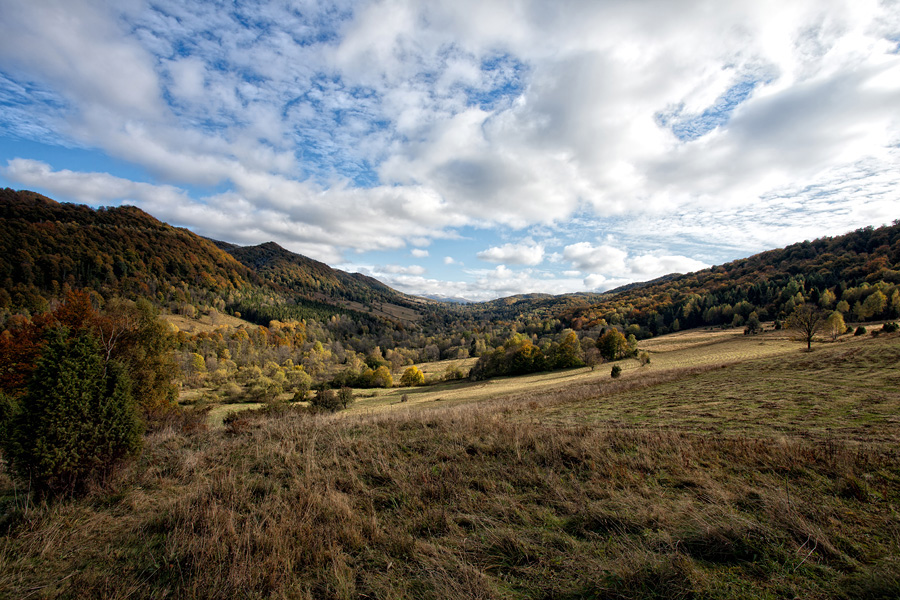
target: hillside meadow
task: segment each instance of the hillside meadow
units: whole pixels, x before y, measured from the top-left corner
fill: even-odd
[[[778,331],[755,336],[693,331],[643,341],[651,363],[623,362],[623,377],[611,380],[608,366],[479,382],[449,382],[430,387],[388,390],[357,399],[349,412],[316,415],[299,406],[244,412],[223,426],[169,427],[148,436],[140,460],[80,498],[32,505],[3,473],[0,480],[0,598],[895,598],[900,596],[900,342],[898,334],[852,338],[816,345],[810,353]]]

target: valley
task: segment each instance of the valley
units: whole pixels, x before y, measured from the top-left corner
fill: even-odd
[[[129,207],[98,209],[59,203],[34,193],[4,190],[0,198],[0,385],[0,597],[73,598],[790,598],[838,599],[895,597],[900,589],[900,469],[900,223],[792,245],[708,269],[598,293],[522,295],[475,304],[448,304],[400,293],[366,276],[342,272],[270,243],[246,247],[206,240]],[[812,336],[801,335],[799,314],[811,319]]]

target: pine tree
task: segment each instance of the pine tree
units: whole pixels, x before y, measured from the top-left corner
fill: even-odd
[[[99,343],[93,334],[84,330],[73,332],[64,326],[48,330],[48,343],[31,376],[27,393],[20,403],[20,409],[8,427],[4,449],[15,473],[42,492],[68,492],[77,490],[92,478],[107,474],[121,461],[137,453],[141,443],[141,426],[132,397],[131,382],[123,367],[115,361],[106,361]]]

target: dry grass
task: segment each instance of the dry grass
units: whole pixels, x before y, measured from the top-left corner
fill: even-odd
[[[722,367],[641,371],[619,380],[590,380],[558,387],[541,380],[552,393],[526,388],[497,399],[475,402],[408,404],[374,412],[315,415],[299,410],[246,415],[224,430],[184,434],[168,429],[149,437],[142,460],[109,485],[82,498],[38,506],[27,505],[0,474],[0,597],[41,598],[892,598],[900,596],[900,452],[890,436],[888,407],[896,414],[898,339],[881,337]],[[732,419],[728,403],[746,404],[760,394],[777,395],[771,385],[781,377],[784,402],[800,405],[800,396],[817,397],[825,375],[844,384],[840,392],[872,413],[870,429],[842,423],[848,411],[835,391],[819,397],[820,417],[800,416],[768,422],[780,412],[759,413],[760,423],[725,428],[722,435],[711,435],[707,422],[691,422],[698,411],[710,413],[709,421]],[[781,428],[795,418],[832,421],[832,431],[806,435],[804,427]],[[627,412],[641,408],[638,398],[646,398],[645,413],[667,408],[669,421],[648,425]],[[740,395],[751,377],[763,377],[766,386],[737,399],[704,401],[709,393]],[[691,408],[661,407],[662,396]]]
[[[634,378],[641,378],[644,382],[680,378],[686,370],[702,369],[798,352],[798,345],[779,332],[747,337],[735,330],[693,330],[642,342],[639,347],[651,351],[651,363],[643,367],[635,358],[616,362],[622,369],[622,380],[630,382]],[[610,364],[599,365],[595,370],[584,368],[475,382],[449,382],[432,386],[369,392],[355,403],[353,411],[378,411],[398,407],[402,395],[407,395],[409,404],[427,407],[435,405],[464,404],[526,394],[554,395],[568,392],[573,388],[606,384],[610,378]],[[471,368],[476,359],[424,363],[417,366],[427,374],[444,373],[449,366],[459,365],[466,369]]]

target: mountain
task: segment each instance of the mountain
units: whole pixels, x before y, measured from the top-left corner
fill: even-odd
[[[403,294],[366,275],[347,273],[282,248],[273,242],[247,247],[206,239],[185,229],[173,227],[132,206],[94,209],[88,206],[58,202],[34,192],[6,189],[0,191],[0,309],[39,311],[46,310],[49,301],[61,297],[65,288],[91,289],[104,296],[147,297],[160,306],[211,306],[240,312],[263,325],[273,318],[323,318],[342,313],[360,314],[407,325],[421,319],[424,311],[441,305],[433,301]]]
[[[15,191],[7,188],[0,191],[0,282],[0,308],[27,308],[33,312],[46,308],[47,300],[60,297],[64,287],[92,289],[103,295],[145,296],[160,304],[171,302],[206,302],[213,298],[241,292],[263,285],[263,281],[251,270],[211,243],[185,229],[176,228],[161,222],[136,207],[128,206],[95,209],[82,205],[60,203],[30,191]]]
[[[846,302],[845,314],[858,320],[900,316],[900,220],[887,227],[868,227],[840,236],[801,242],[694,273],[667,276],[600,294],[578,293],[559,296],[528,294],[473,304],[450,303],[403,294],[368,276],[347,273],[287,250],[272,242],[246,247],[205,239],[187,230],[169,226],[135,207],[99,208],[57,202],[33,192],[2,189],[0,201],[0,311],[43,311],[68,288],[88,288],[104,296],[146,297],[171,310],[215,307],[264,325],[273,319],[328,319],[342,313],[373,328],[404,329],[414,324],[420,331],[469,330],[480,322],[529,323],[528,328],[549,331],[561,326],[583,329],[612,325],[630,328],[639,338],[688,327],[740,325],[753,316],[761,320],[781,319],[802,302],[813,302],[828,310]]]
[[[675,329],[711,325],[741,324],[754,313],[761,320],[785,318],[799,302],[812,302],[824,309],[832,310],[843,300],[849,307],[846,313],[858,320],[873,318],[892,318],[900,315],[900,220],[890,226],[862,228],[839,237],[826,237],[760,253],[753,256],[685,275],[666,276],[650,282],[628,286],[612,291],[601,300],[588,306],[571,308],[560,315],[561,321],[576,329],[595,327],[601,323],[638,326],[642,335],[654,335]],[[869,302],[873,312],[865,308],[865,301],[876,292],[882,294]]]
[[[374,315],[382,318],[409,323],[420,320],[422,309],[438,306],[435,301],[401,293],[375,279],[359,273],[347,273],[305,256],[294,253],[273,242],[244,247],[224,242],[212,241],[218,246],[261,277],[277,290],[287,293],[298,293],[300,297],[311,301],[335,305],[345,309]]]

